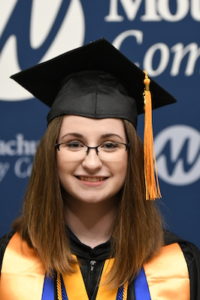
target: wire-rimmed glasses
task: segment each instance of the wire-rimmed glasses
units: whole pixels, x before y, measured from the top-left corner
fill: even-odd
[[[59,151],[64,151],[73,159],[83,159],[89,154],[90,150],[95,150],[96,154],[98,155],[100,159],[105,160],[114,160],[120,157],[123,152],[128,150],[129,146],[129,144],[120,142],[106,141],[96,146],[89,146],[80,141],[78,141],[74,140],[74,141],[63,142],[55,144],[55,148]]]

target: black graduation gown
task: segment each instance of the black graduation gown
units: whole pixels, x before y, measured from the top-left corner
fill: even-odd
[[[72,253],[76,255],[80,263],[81,269],[82,274],[88,295],[90,300],[95,300],[96,296],[98,283],[101,276],[101,274],[105,260],[110,257],[111,243],[109,241],[98,246],[92,249],[88,246],[81,243],[75,235],[69,230],[70,244]],[[169,232],[165,231],[165,244],[167,245],[173,243],[178,242],[184,254],[187,264],[189,272],[190,282],[190,300],[200,300],[200,252],[195,245],[186,241],[182,240],[173,234]],[[13,233],[11,233],[0,239],[0,270],[2,262],[4,253],[7,245]],[[128,300],[135,300],[134,291],[134,281],[129,285],[128,292]]]

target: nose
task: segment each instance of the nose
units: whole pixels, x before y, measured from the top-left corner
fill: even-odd
[[[90,170],[88,171],[93,171],[93,172],[101,168],[102,164],[102,162],[97,154],[97,151],[94,147],[93,149],[91,148],[87,153],[83,161],[82,160],[82,165],[84,168]]]

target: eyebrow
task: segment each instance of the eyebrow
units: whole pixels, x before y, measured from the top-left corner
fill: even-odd
[[[100,138],[104,138],[117,137],[121,139],[122,141],[123,139],[120,135],[113,133],[107,133],[102,135],[101,134]],[[79,138],[83,138],[85,137],[81,134],[74,132],[70,132],[72,133],[68,133],[62,136],[61,139],[62,139],[68,136],[73,136]]]

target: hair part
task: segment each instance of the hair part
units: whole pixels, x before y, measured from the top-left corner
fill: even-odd
[[[72,273],[74,269],[73,265],[75,262],[71,255],[66,229],[64,214],[64,201],[57,171],[55,145],[57,141],[62,123],[63,117],[58,117],[51,121],[44,136],[41,141],[37,150],[29,183],[25,197],[22,216],[14,222],[14,229],[18,231],[29,246],[35,249],[39,256],[43,264],[47,274],[51,275],[55,272],[62,273]],[[132,124],[127,121],[123,121],[126,133],[130,146],[128,158],[128,168],[121,199],[118,203],[118,210],[113,230],[112,239],[112,253],[115,258],[115,262],[108,277],[108,283],[118,287],[125,283],[132,281],[145,262],[146,262],[159,250],[163,243],[163,237],[162,220],[155,201],[145,201],[145,187],[143,161],[143,146]]]

